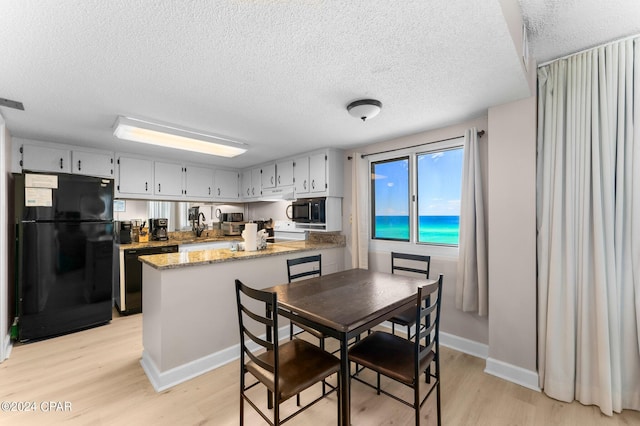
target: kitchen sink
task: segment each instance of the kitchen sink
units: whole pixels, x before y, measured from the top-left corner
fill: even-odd
[[[228,241],[219,241],[215,242],[205,242],[201,243],[181,244],[179,247],[179,252],[188,252],[201,250],[220,249],[231,248],[232,242]]]

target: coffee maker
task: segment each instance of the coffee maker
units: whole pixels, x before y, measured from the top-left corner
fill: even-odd
[[[157,218],[153,219],[149,219],[149,231],[151,236],[151,240],[158,241],[164,241],[168,240],[167,228],[168,224],[168,219],[164,218]]]
[[[117,221],[116,224],[116,242],[120,244],[130,244],[132,241],[132,236],[131,232],[132,228],[132,224],[131,221]]]

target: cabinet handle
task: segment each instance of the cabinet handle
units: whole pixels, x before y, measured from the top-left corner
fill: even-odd
[[[161,190],[161,185],[159,182],[158,187],[158,191],[160,194]]]
[[[78,160],[78,170],[81,171],[81,160]]]
[[[252,188],[251,190],[251,194],[254,195],[255,195],[255,188]]]
[[[63,158],[60,158],[60,169],[63,169]]]
[[[303,185],[303,189],[306,190],[307,188],[307,180],[304,180]]]
[[[247,189],[247,196],[251,195],[250,194],[250,191],[248,187]]]
[[[148,190],[148,182],[145,182],[145,192],[149,191]]]
[[[280,175],[278,175],[277,181],[278,185],[280,185],[281,179]]]
[[[274,177],[272,176],[271,175],[270,180],[271,184],[275,183],[274,182]]]
[[[217,195],[220,196],[221,192],[219,187],[217,190]]]
[[[211,187],[209,187],[208,190],[208,194],[211,195]]]
[[[315,179],[313,180],[312,181],[311,185],[312,189],[315,189]]]

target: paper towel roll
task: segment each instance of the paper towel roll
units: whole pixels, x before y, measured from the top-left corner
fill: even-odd
[[[243,236],[245,243],[245,251],[257,251],[257,223],[245,223],[245,229],[242,236]]]

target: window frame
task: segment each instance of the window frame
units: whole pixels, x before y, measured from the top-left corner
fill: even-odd
[[[368,170],[372,172],[372,164],[382,162],[386,160],[400,159],[409,156],[409,215],[410,237],[409,241],[390,239],[373,238],[373,222],[369,228],[369,250],[373,252],[380,251],[385,252],[402,250],[408,253],[423,253],[426,247],[431,255],[444,257],[457,258],[459,251],[459,246],[425,242],[418,242],[418,198],[417,189],[418,185],[417,178],[417,156],[426,154],[459,148],[463,148],[463,166],[466,153],[464,149],[464,136],[440,142],[428,142],[414,147],[398,149],[390,152],[368,155]],[[372,202],[373,180],[370,175],[368,182],[368,191],[369,197],[368,204],[370,220],[374,221],[375,213]]]
[[[370,225],[369,233],[370,239],[391,241],[400,242],[411,242],[411,210],[412,204],[411,197],[412,187],[411,189],[412,161],[410,155],[404,155],[377,161],[369,161],[370,179],[369,185]],[[376,217],[375,206],[375,200],[374,187],[373,183],[375,180],[373,177],[373,165],[393,162],[407,160],[408,166],[408,191],[407,198],[409,214],[409,235],[407,239],[387,238],[377,237],[379,238],[373,238],[376,223],[375,222]]]

